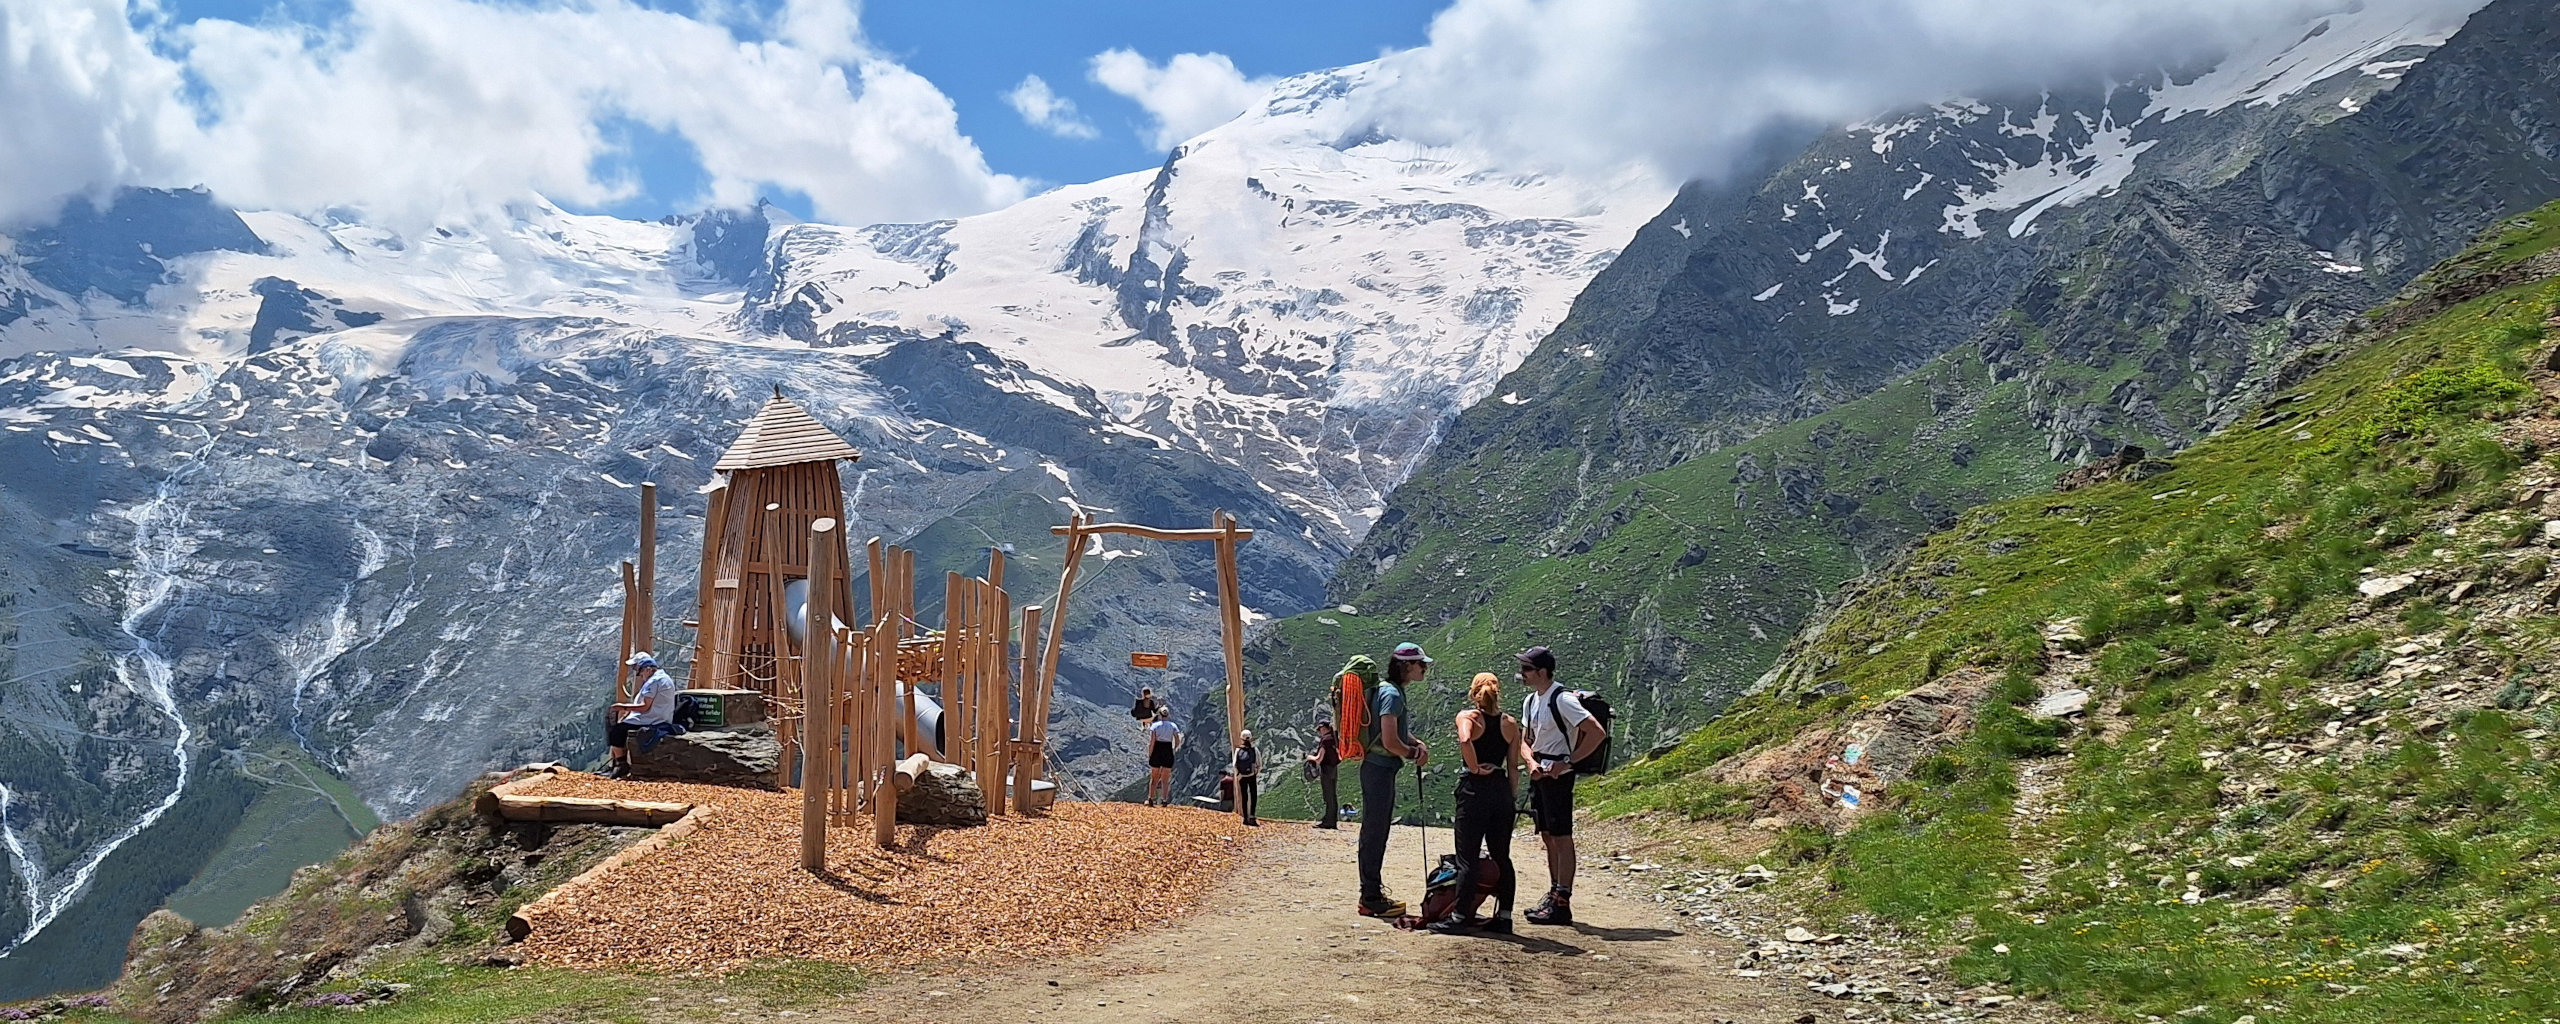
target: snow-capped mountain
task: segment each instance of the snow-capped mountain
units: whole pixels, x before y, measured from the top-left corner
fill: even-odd
[[[0,654],[0,831],[12,869],[0,918],[0,993],[112,964],[131,922],[213,859],[256,790],[223,751],[268,748],[333,769],[381,812],[404,813],[500,763],[592,750],[639,481],[662,484],[662,635],[679,653],[708,466],[776,384],[867,453],[847,474],[854,529],[918,547],[927,566],[974,572],[988,545],[1013,544],[1016,600],[1042,602],[1059,553],[1045,531],[1070,511],[1177,526],[1234,510],[1259,531],[1242,552],[1252,618],[1310,610],[1353,544],[1422,528],[1386,502],[1467,406],[1522,411],[1457,431],[1579,431],[1569,417],[1538,417],[1524,364],[1568,382],[1598,350],[1551,333],[1578,301],[1601,323],[1659,322],[1595,409],[1723,402],[1778,421],[1866,385],[1857,372],[1813,373],[1782,390],[1754,377],[1836,356],[1849,369],[1913,366],[2014,298],[2014,278],[2075,209],[2143,171],[2193,181],[2313,118],[2349,118],[2459,24],[2395,17],[2377,3],[2200,72],[2052,91],[2028,102],[1954,101],[1826,134],[1774,176],[1682,192],[1637,174],[1603,182],[1527,172],[1477,152],[1400,141],[1363,117],[1365,91],[1391,85],[1392,62],[1295,77],[1242,117],[1185,143],[1157,169],[1069,187],[961,221],[849,227],[794,223],[767,207],[646,223],[576,215],[530,201],[474,222],[396,230],[355,217],[231,211],[201,192],[128,192],[0,242],[0,634],[22,638]],[[1070,621],[1055,757],[1094,789],[1114,789],[1137,765],[1119,702],[1142,681],[1191,699],[1220,675],[1204,552],[1110,544],[1091,552]],[[1613,459],[1652,464],[1711,435],[1611,436],[1605,425],[1539,443],[1588,446],[1595,487]],[[2304,274],[2342,277],[2393,255],[2344,232]],[[1711,393],[1687,338],[1733,338],[1718,364],[1752,371]],[[1174,673],[1139,680],[1124,666],[1128,649],[1174,650]]]
[[[346,778],[377,811],[404,814],[497,763],[587,753],[615,626],[616,562],[631,555],[637,482],[663,485],[663,642],[680,646],[700,523],[692,495],[744,418],[778,384],[867,453],[847,474],[854,529],[918,547],[927,566],[974,572],[989,545],[1012,544],[1016,599],[1041,602],[1059,554],[1046,529],[1078,507],[1104,517],[1184,526],[1228,508],[1260,532],[1242,552],[1251,617],[1300,612],[1446,421],[1520,360],[1670,189],[1637,176],[1599,184],[1504,170],[1480,154],[1403,143],[1356,121],[1354,100],[1383,72],[1363,66],[1283,82],[1265,105],[1180,147],[1163,165],[955,222],[849,228],[793,223],[770,208],[635,223],[522,202],[480,221],[398,231],[359,218],[229,210],[203,192],[129,191],[6,240],[0,275],[0,517],[14,524],[0,629],[65,641],[0,651],[0,746],[11,897],[0,911],[0,976],[85,949],[88,920],[127,923],[191,871],[156,863],[174,848],[211,856],[246,789],[219,753],[278,743]],[[1056,757],[1088,789],[1114,790],[1137,765],[1110,707],[1145,682],[1187,700],[1220,676],[1207,552],[1118,543],[1095,550],[1071,616]],[[1133,679],[1125,652],[1175,650],[1171,675]]]

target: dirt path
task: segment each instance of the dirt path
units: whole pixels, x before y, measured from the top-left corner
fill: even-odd
[[[1800,977],[1735,977],[1734,964],[1745,948],[1734,941],[1688,933],[1656,906],[1615,890],[1624,880],[1586,875],[1577,891],[1576,928],[1519,926],[1516,936],[1441,936],[1400,930],[1353,914],[1355,834],[1273,822],[1284,833],[1206,899],[1203,912],[1165,929],[1141,933],[1095,954],[987,973],[891,975],[852,1005],[820,1015],[821,1019],[929,1024],[1044,1021],[1486,1021],[1786,1024],[1809,1014],[1834,1022],[1851,1006],[1807,993]],[[1390,892],[1417,901],[1423,861],[1421,829],[1398,828],[1387,862]],[[1547,885],[1547,870],[1530,836],[1515,839],[1524,910]],[[1450,833],[1434,829],[1427,838],[1434,856],[1450,849]]]

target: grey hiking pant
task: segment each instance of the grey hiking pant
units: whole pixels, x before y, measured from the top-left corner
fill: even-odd
[[[1402,766],[1401,762],[1364,758],[1360,766],[1361,801],[1357,859],[1361,896],[1364,900],[1383,896],[1382,870],[1391,826],[1394,820],[1396,804],[1396,782]]]

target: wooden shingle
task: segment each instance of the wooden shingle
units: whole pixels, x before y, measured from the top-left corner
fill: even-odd
[[[839,460],[859,460],[860,453],[801,407],[777,394],[760,410],[716,464],[715,470],[726,471],[771,467],[800,463]]]

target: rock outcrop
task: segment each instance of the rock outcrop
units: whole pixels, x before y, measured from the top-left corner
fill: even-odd
[[[633,768],[638,777],[657,780],[769,789],[780,788],[781,749],[778,740],[770,729],[759,724],[731,731],[702,730],[664,738],[649,750],[633,749]]]

